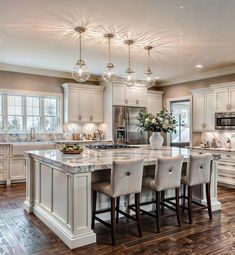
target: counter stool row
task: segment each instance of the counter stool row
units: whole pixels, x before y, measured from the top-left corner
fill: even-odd
[[[182,171],[183,157],[181,156],[162,158],[157,159],[154,176],[143,176],[144,160],[142,159],[137,159],[114,161],[112,166],[110,180],[102,182],[96,182],[92,184],[93,195],[92,216],[92,229],[94,229],[95,219],[111,229],[112,237],[112,245],[115,245],[115,239],[116,225],[118,224],[119,214],[121,214],[129,219],[136,221],[140,238],[142,234],[141,213],[146,214],[155,218],[157,226],[157,232],[160,233],[160,209],[165,207],[176,212],[178,224],[181,227],[180,210],[180,205],[179,200],[182,199],[182,210],[188,210],[189,222],[192,225],[192,186],[206,183],[207,206],[203,206],[197,203],[196,204],[200,205],[199,210],[208,208],[209,218],[212,218],[210,195],[210,182],[212,159],[212,155],[208,153],[200,154],[190,155],[189,161],[187,165],[186,175],[182,176]],[[131,194],[135,194],[135,203],[129,208],[135,212],[135,216],[129,214],[119,209],[120,203],[120,196],[130,195]],[[97,211],[96,208],[97,192],[107,195],[111,198],[111,208]],[[156,195],[156,200],[140,203],[140,194],[142,190],[142,187],[154,191]],[[110,224],[97,217],[97,214],[104,213],[107,212],[111,212],[111,222]],[[156,210],[156,214],[141,209],[141,205],[152,204],[155,203]],[[169,198],[164,198],[164,192],[170,189],[175,189],[175,197]],[[178,190],[183,183],[183,194],[181,197]],[[186,197],[186,185],[188,188],[188,194]],[[187,208],[185,205],[185,200],[188,199]]]

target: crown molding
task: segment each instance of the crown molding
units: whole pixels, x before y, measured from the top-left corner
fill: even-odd
[[[164,81],[160,82],[157,87],[161,87],[175,85],[181,83],[192,82],[194,81],[206,79],[218,77],[226,75],[235,74],[235,67],[229,67],[231,68],[226,68],[212,71],[208,72],[201,72],[197,74],[193,74],[185,76],[179,79],[171,79]]]
[[[21,73],[28,74],[45,76],[52,77],[69,79],[73,79],[73,78],[70,72],[67,72],[52,70],[38,68],[23,66],[14,65],[8,64],[0,63],[0,71],[4,71]],[[99,76],[91,74],[89,81],[93,81],[96,82],[99,80]]]

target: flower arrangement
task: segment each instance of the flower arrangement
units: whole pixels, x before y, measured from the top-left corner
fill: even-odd
[[[144,112],[139,113],[138,119],[140,126],[140,130],[145,131],[157,132],[172,133],[176,133],[176,127],[177,121],[173,114],[168,112],[165,108],[155,115],[151,113],[142,113]]]

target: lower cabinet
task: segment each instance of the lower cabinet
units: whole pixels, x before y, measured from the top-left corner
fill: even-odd
[[[22,180],[26,179],[26,159],[24,158],[13,158],[11,159],[10,160],[10,179],[11,181],[18,180]]]
[[[235,161],[221,161],[217,162],[218,179],[218,183],[227,185],[234,186],[235,188]]]

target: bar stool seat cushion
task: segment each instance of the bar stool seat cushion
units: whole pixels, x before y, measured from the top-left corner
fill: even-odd
[[[112,192],[111,185],[109,181],[104,181],[102,182],[96,182],[92,183],[92,189],[95,191],[102,193],[111,197],[112,197]]]
[[[154,176],[146,176],[143,178],[143,182],[142,183],[143,187],[153,190],[156,190],[157,186],[156,188],[156,184]]]
[[[181,184],[186,184],[187,180],[187,176],[185,175],[186,176],[182,176],[181,179]]]

